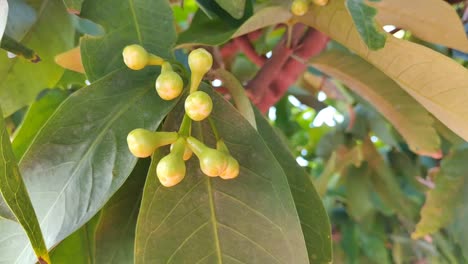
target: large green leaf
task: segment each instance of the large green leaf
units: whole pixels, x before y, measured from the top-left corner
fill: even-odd
[[[310,179],[308,174],[297,163],[282,138],[280,138],[259,111],[256,111],[256,121],[259,133],[280,165],[287,178],[296,207],[301,224],[302,230],[304,236],[310,263],[330,263],[332,259],[331,238],[331,229],[327,214],[322,204],[321,200]]]
[[[48,87],[53,87],[60,78],[63,72],[62,68],[55,64],[54,60],[54,56],[59,53],[71,48],[73,43],[74,31],[70,18],[65,9],[61,0],[48,0],[36,1],[34,6],[36,13],[31,8],[20,0],[15,0],[10,3],[13,11],[9,13],[6,33],[38,53],[41,59],[40,63],[32,63],[22,58],[18,57],[12,59],[8,58],[5,51],[0,51],[0,77],[2,81],[0,85],[0,100],[4,109],[4,115],[7,116],[33,101],[41,90]],[[19,21],[24,18],[26,22]],[[47,42],[46,46],[44,43],[45,39]],[[31,14],[29,18],[25,16]]]
[[[122,53],[123,48],[128,45],[137,43],[145,47],[148,51],[164,58],[172,58],[172,54],[171,49],[175,43],[176,37],[175,28],[173,20],[172,10],[167,0],[101,0],[99,1],[86,1],[83,5],[81,16],[97,23],[104,27],[106,34],[101,37],[96,37],[86,36],[82,38],[80,47],[81,49],[82,60],[89,80],[95,80],[116,69],[126,67],[123,62]]]
[[[46,123],[22,159],[20,167],[44,232],[44,236],[48,247],[53,246],[88,221],[123,183],[130,173],[136,161],[127,149],[126,138],[128,132],[139,127],[155,129],[174,104],[160,99],[154,91],[153,81],[147,78],[148,72],[137,73],[126,70],[115,72],[87,87],[81,89],[63,103]],[[30,261],[30,251],[22,236],[8,241],[0,242],[0,261],[26,263]],[[0,235],[6,237],[17,235],[18,230],[13,227],[5,225],[0,221]]]
[[[299,220],[286,177],[277,160],[251,125],[231,106],[221,97],[211,90],[205,90],[210,93],[213,99],[214,107],[211,117],[219,132],[233,155],[241,165],[240,175],[234,180],[225,180],[205,176],[200,171],[197,158],[193,157],[187,164],[187,174],[182,182],[176,186],[169,188],[161,186],[155,174],[155,168],[161,154],[154,157],[145,186],[142,204],[138,219],[135,252],[136,263],[302,263],[309,263]],[[205,139],[213,143],[211,130],[207,122],[202,122],[202,127],[197,123],[193,124],[194,133],[199,130]],[[171,117],[166,126],[172,130],[177,127],[179,118]]]
[[[237,37],[262,28],[287,21],[292,16],[288,9],[281,6],[270,6],[255,12],[254,15],[247,20],[239,27],[235,27],[228,24],[219,19],[210,19],[207,15],[200,11],[196,13],[191,25],[189,29],[180,34],[177,42],[178,46],[195,45],[199,44],[214,45],[219,45],[227,41],[232,38]]]
[[[12,149],[9,135],[6,129],[4,120],[0,118],[0,154],[1,158],[0,163],[0,189],[1,195],[6,203],[13,213],[18,221],[24,229],[25,232],[28,237],[31,244],[38,259],[46,263],[50,263],[48,252],[44,240],[38,220],[22,177]],[[0,108],[0,117],[2,116],[2,112]]]
[[[364,0],[346,0],[346,6],[348,11],[352,18],[357,30],[359,33],[362,39],[371,50],[377,50],[384,47],[386,38],[386,35],[375,21],[375,17],[377,13],[377,9],[366,4]]]
[[[1,42],[5,29],[7,21],[8,13],[8,4],[7,0],[0,0],[0,42]]]
[[[468,117],[466,109],[468,98],[465,85],[468,81],[468,72],[463,66],[457,63],[450,58],[430,49],[414,43],[392,37],[388,37],[384,48],[377,51],[371,51],[360,38],[359,34],[352,23],[352,19],[347,12],[343,0],[335,0],[329,2],[327,6],[321,7],[312,7],[310,12],[306,15],[298,18],[302,23],[316,28],[347,47],[368,61],[395,81],[406,91],[447,126],[466,140],[468,136]]]
[[[23,155],[40,129],[57,108],[68,96],[70,92],[59,89],[47,90],[44,95],[31,105],[20,126],[15,132],[12,143],[13,151],[18,160],[23,156]]]
[[[440,151],[440,140],[436,130],[433,125],[434,120],[430,114],[415,100],[396,83],[379,70],[359,57],[354,55],[347,54],[337,51],[331,51],[323,54],[312,60],[312,64],[323,72],[340,80],[360,96],[367,100],[381,113],[386,117],[403,137],[413,151],[421,154],[434,155]]]
[[[73,260],[73,264],[78,264],[133,263],[133,258],[135,231],[138,210],[149,164],[150,159],[144,159],[139,161],[125,183],[106,204],[102,210],[87,223],[60,243],[51,253],[51,259],[53,264],[66,264]]]
[[[140,204],[143,192],[143,188],[150,163],[150,159],[140,160],[127,181],[109,201],[101,211],[100,220],[96,230],[95,259],[95,263],[100,264],[126,264],[133,263],[134,257],[134,251],[135,231]]]
[[[53,264],[66,264],[73,260],[73,264],[116,263],[133,263],[133,246],[138,206],[141,200],[141,196],[146,175],[149,164],[149,160],[141,160],[135,167],[132,173],[124,184],[106,204],[102,210],[97,214],[86,224],[69,236],[54,248],[51,253],[51,259]]]

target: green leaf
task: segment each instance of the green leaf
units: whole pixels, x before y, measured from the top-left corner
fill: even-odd
[[[16,217],[14,215],[11,211],[11,210],[5,202],[3,198],[1,196],[0,198],[0,218],[4,218],[13,221],[17,221]]]
[[[343,176],[344,180],[344,184],[346,189],[346,194],[347,210],[350,215],[357,221],[361,221],[371,214],[375,210],[371,201],[371,189],[372,189],[369,176],[370,172],[369,168],[366,163],[359,167],[357,167],[350,165],[346,170]]]
[[[271,7],[267,7],[257,11],[239,27],[232,26],[226,23],[219,18],[211,19],[201,11],[198,11],[193,19],[189,29],[181,33],[177,41],[178,47],[204,44],[207,45],[219,45],[224,43],[231,39],[265,27],[285,22],[292,16],[288,9],[280,6],[273,6]]]
[[[106,33],[103,37],[96,37],[86,36],[81,39],[80,45],[83,65],[89,80],[93,81],[117,69],[125,67],[121,53],[124,47],[131,44],[141,44],[147,51],[167,59],[173,57],[171,49],[175,43],[176,35],[172,12],[169,2],[164,0],[117,1],[113,0],[102,0],[98,1],[87,1],[83,7],[81,16],[101,25],[104,29]]]
[[[66,264],[73,260],[73,264],[112,263],[133,263],[133,248],[137,215],[138,209],[149,164],[149,159],[139,160],[132,173],[124,184],[106,204],[102,210],[97,214],[87,223],[64,240],[56,247],[51,251],[51,259],[53,264]]]
[[[256,111],[256,121],[258,125],[258,131],[280,165],[287,178],[301,224],[302,230],[304,236],[310,263],[330,263],[332,259],[331,234],[331,229],[327,214],[324,208],[321,200],[310,179],[308,174],[299,166],[292,155],[289,151],[287,146],[282,138],[280,138],[259,111]]]
[[[215,45],[219,45],[224,43],[229,40],[235,31],[235,27],[231,26],[220,19],[219,18],[211,19],[201,10],[198,10],[193,18],[190,28],[178,35],[177,44],[178,47],[189,46],[198,44]]]
[[[219,4],[223,9],[236,19],[240,19],[243,17],[246,3],[246,0],[215,0],[215,2]]]
[[[57,108],[68,96],[70,92],[58,89],[51,90],[47,90],[44,95],[30,106],[20,126],[15,132],[12,143],[13,151],[18,160],[21,158],[33,140],[36,135],[45,123]]]
[[[158,97],[154,91],[153,79],[143,78],[148,71],[140,73],[126,70],[113,73],[87,87],[81,89],[67,99],[55,112],[42,128],[20,163],[20,167],[45,234],[46,244],[50,247],[58,243],[85,223],[97,212],[123,183],[130,173],[136,161],[127,148],[126,138],[128,133],[136,128],[156,129],[161,121],[176,103],[164,101]],[[27,244],[20,236],[0,243],[0,262],[15,263],[28,263],[31,259]],[[0,236],[8,237],[16,233],[15,227],[7,226],[3,229],[4,222],[0,220]]]
[[[468,168],[466,161],[468,157],[468,145],[465,144],[455,149],[454,151],[442,161],[440,170],[435,177],[435,188],[430,190],[427,194],[426,201],[421,211],[421,218],[412,235],[413,238],[419,238],[436,232],[441,228],[445,227],[452,223],[455,215],[453,230],[459,229],[460,219],[466,223],[467,218],[462,219],[465,210],[464,200],[467,186],[466,175]],[[459,240],[460,236],[454,233],[455,240]],[[462,233],[463,236],[463,230],[457,230]]]
[[[85,0],[63,0],[64,3],[67,8],[67,10],[69,13],[76,14],[80,14],[82,5],[84,1]]]
[[[459,200],[457,205],[454,209],[454,215],[453,219],[448,227],[449,233],[452,239],[459,245],[462,250],[463,256],[468,260],[468,229],[466,228],[466,224],[468,220],[468,180],[466,180],[467,176],[466,174],[467,168],[465,168],[465,174],[466,175],[462,176],[465,180],[460,193]]]
[[[17,110],[28,104],[34,100],[39,92],[45,88],[54,86],[60,78],[63,73],[63,69],[54,63],[54,57],[55,55],[72,47],[74,38],[74,30],[69,16],[60,0],[51,0],[35,1],[35,10],[20,0],[10,1],[10,11],[8,19],[6,33],[24,45],[35,51],[42,58],[40,63],[32,63],[20,57],[9,59],[5,51],[0,51],[0,77],[3,80],[0,85],[0,101],[4,109],[4,115],[8,116]],[[47,40],[47,45],[44,45],[44,40]]]
[[[468,144],[464,143],[453,150],[447,157],[442,160],[441,165],[441,173],[442,173],[452,178],[465,177],[468,169],[467,163],[468,157]]]
[[[455,212],[454,208],[459,200],[462,189],[465,179],[464,177],[450,177],[439,172],[435,177],[434,185],[436,186],[427,193],[426,201],[420,212],[421,218],[416,226],[415,231],[410,235],[414,239],[418,239],[430,234],[437,232],[441,228],[447,226],[452,220]]]
[[[113,197],[109,201],[101,211],[100,220],[96,230],[96,238],[95,263],[99,263],[126,264],[133,263],[134,257],[134,253],[135,231],[140,204],[143,192],[143,189],[150,162],[149,158],[138,162],[134,170],[125,183]]]
[[[0,0],[0,42],[1,42],[6,26],[8,14],[8,4],[7,0]]]
[[[39,260],[45,261],[45,263],[50,263],[48,252],[41,231],[38,220],[22,177],[12,149],[9,135],[6,129],[5,123],[2,118],[0,121],[1,144],[0,155],[1,155],[0,168],[0,191],[4,200],[15,216],[27,235],[36,255]],[[2,112],[0,108],[0,116],[2,116]],[[9,238],[7,243],[11,243]]]
[[[252,0],[236,0],[232,1],[224,0],[196,0],[199,7],[210,19],[218,19],[221,21],[234,27],[237,27],[241,24],[253,14],[253,5]]]
[[[379,70],[356,55],[352,55],[337,51],[331,51],[323,54],[312,60],[313,66],[341,81],[360,96],[372,104],[395,128],[403,137],[413,151],[417,153],[429,155],[437,155],[440,150],[440,139],[434,126],[434,118],[415,100],[394,81]],[[426,136],[421,137],[422,133]]]
[[[406,92],[412,96],[429,111],[451,129],[465,139],[468,139],[468,118],[466,114],[466,107],[468,100],[468,95],[464,84],[468,82],[468,75],[465,68],[450,58],[417,44],[392,37],[388,37],[384,48],[377,51],[370,50],[360,38],[344,5],[344,0],[329,1],[328,6],[320,7],[311,6],[311,11],[304,16],[298,18],[300,22],[318,29],[347,47],[372,64],[399,84]]]
[[[379,27],[375,21],[375,17],[377,13],[377,9],[368,5],[362,0],[346,0],[346,5],[347,9],[353,20],[354,24],[362,39],[371,50],[377,50],[385,47],[386,35]]]
[[[379,222],[373,224],[375,226],[360,226],[359,231],[358,231],[361,244],[361,247],[364,253],[373,261],[369,263],[390,264],[389,253],[386,246],[387,243],[386,238],[389,235],[385,233],[383,224]]]
[[[97,224],[99,220],[99,214],[95,215],[91,220],[60,243],[52,250],[50,254],[52,264],[68,264],[73,259],[73,264],[90,264],[95,263],[94,258],[95,231]]]
[[[309,263],[300,224],[286,177],[280,165],[261,138],[245,119],[219,95],[211,90],[206,90],[212,97],[214,106],[211,118],[232,154],[241,164],[241,173],[234,181],[208,177],[202,174],[196,156],[187,162],[187,174],[181,183],[171,188],[161,186],[155,174],[155,168],[161,154],[154,157],[145,186],[142,204],[138,219],[135,252],[136,263],[295,263]],[[214,146],[210,126],[204,121],[201,128],[196,122],[193,126],[194,132],[198,131]],[[178,126],[181,116],[169,118],[166,125],[171,131]]]
[[[392,170],[386,163],[369,138],[366,138],[363,142],[363,151],[365,159],[372,171],[371,176],[371,180],[372,186],[382,200],[384,204],[397,212],[401,216],[408,220],[414,219],[417,211],[415,205],[403,192]]]

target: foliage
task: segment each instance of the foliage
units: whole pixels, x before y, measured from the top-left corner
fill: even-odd
[[[0,263],[332,263],[466,263],[468,259],[468,200],[467,161],[468,119],[467,64],[468,40],[461,17],[468,7],[465,1],[417,0],[316,0],[312,1],[246,0],[133,0],[0,0],[0,105],[3,110],[0,172]]]

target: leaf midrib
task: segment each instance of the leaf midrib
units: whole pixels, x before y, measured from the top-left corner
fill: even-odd
[[[135,8],[133,0],[128,0],[128,1],[132,15],[132,19],[133,19],[137,35],[139,43],[142,44],[143,44],[142,37],[140,29],[138,25],[138,22],[135,10]]]
[[[218,263],[221,264],[223,263],[222,258],[222,256],[219,238],[218,233],[218,225],[214,204],[214,200],[212,187],[211,180],[210,178],[206,177],[207,187],[208,191],[209,201],[211,216],[212,225],[215,242],[216,251]]]

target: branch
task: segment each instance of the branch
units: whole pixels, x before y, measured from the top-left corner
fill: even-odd
[[[307,66],[303,61],[307,62],[312,57],[320,53],[326,46],[329,40],[327,36],[317,30],[310,28],[294,49],[294,55],[300,59],[300,60],[290,57],[291,53],[289,54],[288,58],[279,71],[272,74],[266,69],[262,72],[258,73],[254,80],[260,80],[264,78],[270,78],[265,89],[261,95],[260,100],[254,101],[259,109],[264,113],[282,97],[290,86],[295,83],[301,74],[306,70]],[[253,86],[249,82],[249,88],[255,87],[258,88],[257,86]],[[292,40],[291,43],[295,43]]]
[[[266,62],[267,58],[264,56],[257,54],[247,35],[244,35],[233,39],[234,44],[255,64],[260,67]]]

